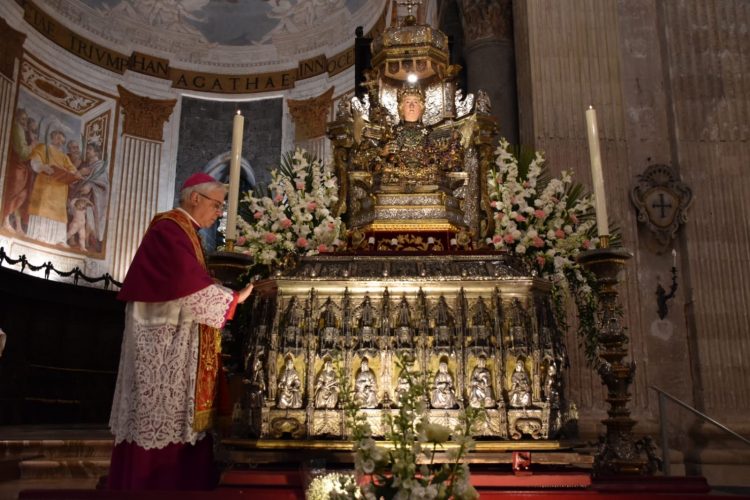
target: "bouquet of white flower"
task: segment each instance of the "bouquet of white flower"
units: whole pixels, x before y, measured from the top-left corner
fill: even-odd
[[[300,148],[293,153],[289,153],[283,158],[281,167],[271,172],[272,179],[265,194],[247,192],[241,200],[240,215],[237,222],[238,236],[234,250],[253,256],[256,264],[270,267],[279,266],[289,256],[311,255],[332,251],[343,243],[339,238],[342,228],[342,220],[330,212],[337,199],[338,187],[332,168]]]
[[[494,235],[487,239],[487,244],[497,249],[504,249],[520,257],[541,276],[552,280],[558,321],[565,327],[565,297],[571,293],[577,305],[579,318],[579,332],[589,364],[597,365],[596,292],[593,288],[594,280],[575,260],[579,252],[596,247],[594,204],[592,196],[584,194],[584,186],[573,182],[572,175],[564,170],[558,178],[549,178],[543,155],[537,151],[529,161],[519,161],[506,140],[502,139],[496,151],[495,167],[488,172],[488,194],[494,213]]]
[[[462,412],[460,425],[454,429],[430,422],[427,416],[428,375],[423,371],[418,373],[413,372],[408,362],[400,360],[398,364],[408,389],[399,393],[398,410],[395,414],[385,413],[385,443],[373,440],[370,426],[361,413],[349,380],[341,373],[341,403],[347,418],[347,427],[354,443],[355,467],[362,496],[367,499],[475,499],[480,497],[471,484],[468,465],[461,461],[474,445],[471,435],[471,428],[482,413],[481,409],[467,408]],[[445,450],[445,463],[436,463],[437,450]],[[344,500],[350,493],[331,493],[330,498]]]

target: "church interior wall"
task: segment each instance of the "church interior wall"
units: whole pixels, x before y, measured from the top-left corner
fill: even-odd
[[[563,2],[531,0],[513,3],[514,32],[519,142],[545,152],[552,173],[573,169],[576,179],[590,186],[584,111],[591,104],[598,112],[608,207],[624,243],[633,253],[621,291],[624,319],[631,337],[630,352],[638,367],[633,386],[633,413],[640,423],[636,430],[655,434],[658,423],[656,393],[649,387],[655,384],[746,435],[750,430],[745,414],[750,403],[750,343],[747,337],[750,272],[747,254],[750,226],[743,201],[750,189],[750,180],[743,175],[749,153],[750,96],[745,78],[748,40],[741,28],[750,22],[750,10],[744,0],[663,2],[655,0],[570,0]],[[121,75],[93,66],[52,43],[24,21],[22,9],[15,2],[1,2],[0,17],[26,36],[24,47],[28,60],[38,60],[63,80],[78,83],[116,103],[119,85],[140,96],[156,100],[175,100],[174,108],[163,124],[160,141],[122,136],[122,119],[112,106],[111,194],[106,252],[95,254],[24,241],[0,230],[0,245],[14,257],[23,253],[35,264],[49,261],[62,270],[78,266],[92,276],[108,272],[121,280],[144,228],[153,213],[173,207],[176,187],[191,167],[211,156],[209,149],[195,143],[203,139],[198,128],[189,126],[191,109],[209,105],[218,123],[226,113],[226,120],[212,129],[214,142],[224,135],[228,144],[232,108],[238,106],[247,112],[246,130],[259,134],[246,139],[250,162],[267,173],[281,153],[301,144],[324,157],[330,154],[330,143],[319,136],[299,140],[289,100],[313,99],[333,87],[333,98],[326,109],[330,120],[339,101],[354,87],[352,69],[299,81],[294,88],[270,93],[221,95],[171,88],[171,81],[128,71]],[[666,246],[659,243],[638,220],[629,195],[637,177],[653,164],[671,165],[695,194],[686,222]],[[605,413],[605,391],[597,374],[586,366],[571,324],[568,342],[570,349],[569,392],[581,409],[581,431],[589,436],[599,433]],[[14,80],[0,76],[0,170],[5,178],[20,61]],[[142,193],[125,193],[137,160],[125,147],[128,142],[155,156],[149,160],[152,190]],[[678,288],[665,319],[657,316],[656,285],[669,286],[672,248],[677,251]],[[687,441],[688,434],[703,430],[688,414],[673,409],[669,425],[673,442]]]
[[[321,155],[330,154],[322,137],[301,144],[295,140],[293,118],[286,107],[286,99],[314,96],[333,86],[342,95],[353,85],[352,71],[342,71],[334,75],[307,79],[299,82],[292,90],[243,95],[222,95],[203,92],[187,92],[172,88],[167,80],[129,71],[120,74],[102,70],[55,45],[27,24],[19,7],[11,3],[0,6],[0,14],[13,28],[27,35],[24,45],[25,57],[38,59],[62,80],[69,80],[116,97],[118,84],[135,94],[157,100],[172,99],[176,101],[172,112],[164,122],[161,139],[154,144],[141,145],[140,154],[145,155],[155,164],[152,182],[157,184],[149,188],[147,193],[122,193],[123,183],[133,172],[123,172],[125,137],[113,137],[114,148],[108,160],[112,166],[110,175],[111,191],[107,232],[110,238],[118,240],[106,254],[95,255],[69,251],[58,246],[40,245],[33,241],[25,241],[22,252],[12,250],[21,239],[0,230],[0,239],[12,257],[28,252],[29,259],[50,260],[57,266],[78,266],[87,273],[110,274],[117,280],[121,280],[147,222],[154,213],[172,208],[175,202],[175,186],[179,184],[181,170],[190,169],[181,163],[189,157],[188,151],[195,148],[195,138],[182,134],[183,101],[203,100],[209,106],[227,111],[224,122],[217,128],[197,120],[194,131],[197,136],[204,127],[211,135],[226,132],[227,148],[231,133],[232,108],[247,107],[245,134],[247,145],[243,153],[260,173],[261,180],[267,180],[270,170],[278,165],[282,152],[292,150],[296,145],[314,148],[314,152]],[[11,124],[16,106],[15,100],[2,117]],[[118,223],[133,226],[119,229],[119,234],[113,234]],[[114,116],[113,126],[121,127],[120,116]],[[200,157],[212,154],[210,149],[202,149]],[[125,233],[131,241],[121,241]],[[3,167],[7,158],[7,148],[3,158]],[[15,86],[7,91],[15,94]],[[120,195],[133,198],[122,200]]]
[[[598,113],[609,218],[619,226],[623,245],[636,254],[627,267],[628,278],[620,290],[625,320],[631,338],[630,352],[638,367],[633,387],[633,414],[640,420],[636,431],[654,432],[658,419],[657,394],[648,387],[656,385],[746,436],[750,430],[745,416],[750,397],[747,331],[748,268],[747,263],[748,222],[742,201],[749,191],[748,179],[742,175],[748,154],[749,97],[743,72],[749,44],[742,30],[750,16],[746,2],[660,2],[645,0],[628,2],[575,0],[563,3],[535,0],[514,3],[519,95],[521,142],[544,151],[552,170],[573,169],[578,180],[590,184],[583,109],[593,104]],[[671,165],[694,194],[685,225],[664,245],[638,220],[629,193],[648,165]],[[597,376],[586,367],[578,351],[571,355],[571,388],[591,417],[582,423],[583,430],[596,434],[605,394]],[[672,405],[669,426],[672,441],[683,443],[707,430],[688,413]],[[668,303],[668,316],[659,318],[654,292],[659,284],[669,289],[673,261],[677,268],[677,293]],[[726,446],[726,442],[711,431],[709,439]]]
[[[22,56],[16,62],[16,70],[10,77],[0,76],[0,129],[1,143],[0,178],[4,183],[7,169],[11,127],[18,104],[17,93],[29,93],[19,86],[22,65],[30,61],[42,67],[52,84],[68,84],[104,98],[109,118],[108,152],[110,193],[104,249],[97,253],[34,241],[0,229],[0,245],[11,259],[25,256],[33,266],[49,262],[63,273],[78,268],[85,275],[97,278],[108,272],[114,280],[122,280],[148,222],[155,213],[172,208],[176,202],[176,187],[192,169],[205,167],[215,155],[229,150],[234,109],[241,109],[246,119],[243,155],[254,168],[259,181],[268,181],[271,169],[277,167],[282,153],[301,145],[324,157],[331,152],[325,137],[296,141],[294,118],[288,108],[287,99],[310,99],[333,87],[338,100],[354,86],[352,69],[302,80],[293,88],[285,91],[230,95],[174,89],[168,80],[129,71],[120,74],[98,68],[49,41],[23,19],[23,9],[13,2],[0,3],[0,17],[25,37]],[[112,291],[94,290],[103,285],[80,280],[75,286],[52,281],[73,282],[73,278],[51,273],[42,281],[29,276],[45,277],[45,271],[9,266],[13,271],[3,270],[3,292],[0,325],[11,337],[0,367],[0,400],[4,401],[0,423],[26,423],[106,422],[119,352],[122,311]],[[158,128],[158,138],[148,138],[124,132],[124,112],[118,86],[156,105],[144,109],[151,114],[163,104],[171,110]],[[77,372],[99,374],[95,377],[71,379],[63,374]],[[26,399],[51,397],[56,390],[60,397],[29,405]],[[75,390],[91,387],[93,391],[85,402]],[[333,119],[333,106],[329,102],[325,119]],[[34,316],[33,309],[43,307],[48,314]],[[51,106],[44,97],[36,96],[42,106]],[[101,357],[91,351],[92,345],[101,348]],[[40,370],[51,376],[27,376]],[[49,387],[46,396],[39,392],[40,387]],[[94,302],[86,294],[100,294]],[[97,307],[99,312],[91,314],[90,307]],[[37,289],[49,290],[40,295]]]

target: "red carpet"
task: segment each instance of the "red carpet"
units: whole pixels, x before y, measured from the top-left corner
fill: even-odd
[[[537,500],[548,498],[559,500],[574,500],[600,498],[610,500],[628,500],[648,498],[730,499],[747,498],[735,495],[723,495],[709,494],[709,487],[704,478],[698,477],[629,477],[591,480],[587,474],[579,472],[570,472],[517,475],[505,473],[477,472],[472,474],[472,482],[479,492],[482,499],[500,499]],[[236,500],[304,500],[301,473],[295,470],[283,471],[255,471],[231,471],[225,474],[219,488],[213,491],[197,492],[158,491],[138,492],[95,490],[25,490],[20,493],[19,499],[48,500],[138,499],[145,500],[165,500],[175,498],[182,500],[206,500],[213,499]]]

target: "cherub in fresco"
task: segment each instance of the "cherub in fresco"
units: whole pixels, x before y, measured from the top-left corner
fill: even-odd
[[[86,251],[87,229],[87,209],[93,206],[92,202],[86,198],[76,198],[70,201],[69,211],[71,219],[68,226],[67,239],[69,241],[76,236],[78,237],[78,245],[82,251]]]

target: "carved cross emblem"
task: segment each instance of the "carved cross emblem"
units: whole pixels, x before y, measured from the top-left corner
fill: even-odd
[[[687,222],[687,210],[692,201],[692,192],[690,188],[680,181],[675,170],[671,167],[666,165],[650,165],[638,178],[637,183],[631,192],[631,200],[636,207],[638,215],[638,221],[647,225],[648,229],[652,231],[661,245],[666,246],[675,235],[681,224]]]

